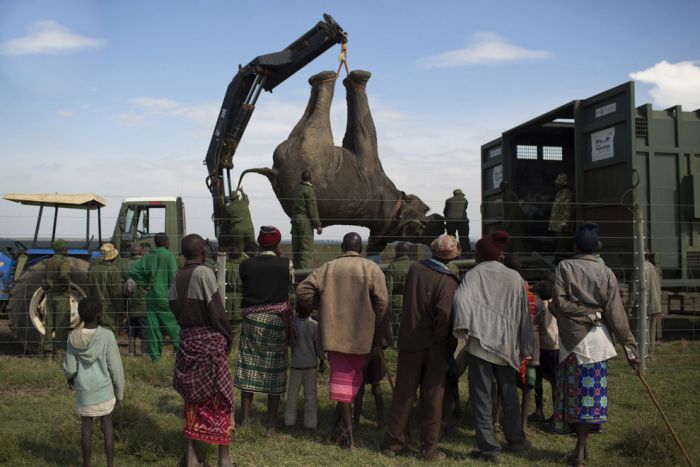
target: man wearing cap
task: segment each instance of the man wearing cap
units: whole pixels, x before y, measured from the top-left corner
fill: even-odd
[[[121,300],[123,296],[123,284],[122,271],[115,261],[120,252],[110,243],[104,243],[100,248],[101,258],[98,258],[91,263],[88,270],[88,281],[89,295],[98,298],[102,305],[101,322],[101,326],[110,330],[117,334],[118,330],[119,319],[118,315],[122,311]]]
[[[322,226],[320,220],[317,206],[316,195],[314,187],[311,183],[311,172],[305,169],[302,173],[300,182],[295,187],[291,221],[292,227],[292,247],[294,267],[300,269],[309,268],[311,265],[311,254],[313,250],[314,242],[314,227],[319,235],[322,233]]]
[[[573,258],[560,262],[556,267],[552,311],[557,320],[560,348],[559,352],[560,370],[564,376],[559,381],[559,397],[555,414],[555,431],[568,432],[566,425],[573,424],[577,437],[577,444],[569,459],[573,465],[584,465],[587,457],[587,436],[593,427],[607,422],[608,405],[606,369],[607,360],[617,355],[610,333],[614,334],[624,349],[629,364],[636,369],[639,363],[637,344],[630,330],[628,320],[620,297],[617,280],[612,271],[593,256],[599,244],[598,224],[587,222],[579,227],[574,237],[577,253]]]
[[[56,350],[65,350],[68,333],[70,329],[70,316],[71,312],[69,295],[71,275],[71,269],[69,261],[66,257],[67,253],[67,241],[57,238],[51,245],[54,255],[47,261],[45,281],[43,287],[46,293],[46,311],[45,334],[42,349],[44,353],[51,354]]]
[[[568,176],[564,173],[559,173],[555,181],[555,185],[558,189],[552,204],[548,229],[556,237],[555,246],[555,253],[560,256],[570,253],[570,237],[572,230],[573,198],[573,193],[568,186]]]
[[[160,359],[163,346],[163,337],[161,331],[161,327],[166,330],[175,349],[179,347],[180,335],[180,329],[175,316],[171,310],[168,299],[168,291],[178,268],[178,264],[174,254],[169,251],[169,239],[165,231],[155,235],[155,248],[151,249],[143,258],[129,269],[128,274],[138,286],[147,288],[147,330],[149,355],[154,362]]]
[[[492,382],[495,376],[499,388],[503,412],[503,429],[509,450],[520,451],[530,447],[521,426],[521,419],[516,386],[513,371],[519,371],[522,358],[530,359],[534,351],[534,333],[530,317],[525,283],[518,272],[507,268],[500,260],[504,249],[508,245],[509,235],[504,231],[498,231],[480,239],[476,246],[476,266],[466,273],[454,297],[454,336],[465,343],[469,358],[469,393],[475,418],[476,441],[478,449],[469,453],[472,458],[496,462],[500,460],[501,446],[494,436],[492,413]]]
[[[443,234],[431,243],[432,258],[412,264],[408,272],[404,290],[403,312],[401,317],[398,346],[399,350],[395,392],[391,412],[390,425],[382,446],[384,454],[392,457],[404,449],[409,418],[416,392],[420,388],[420,420],[421,432],[420,439],[422,455],[427,461],[445,457],[437,448],[442,417],[444,382],[448,364],[449,345],[452,329],[453,296],[459,284],[458,277],[445,266],[460,255],[460,245],[453,236]]]
[[[268,394],[268,410],[266,424],[267,429],[274,429],[280,397],[286,391],[287,369],[287,345],[292,344],[295,338],[292,311],[289,306],[289,296],[293,282],[293,268],[290,260],[281,256],[279,245],[281,238],[281,232],[273,226],[262,226],[258,235],[259,253],[240,264],[239,271],[242,287],[241,315],[243,319],[240,335],[234,386],[241,390],[241,424],[246,423],[250,419],[254,393]]]
[[[467,216],[467,212],[468,203],[462,190],[460,189],[454,189],[452,197],[446,200],[443,213],[444,213],[446,224],[446,233],[451,236],[458,237],[462,252],[471,252],[471,247],[469,237],[469,220]]]
[[[351,404],[357,394],[362,383],[364,364],[373,347],[380,347],[389,323],[388,304],[388,294],[383,273],[377,264],[361,256],[363,239],[355,231],[344,235],[341,247],[342,255],[318,268],[299,284],[296,290],[296,297],[301,306],[319,308],[319,326],[321,331],[322,347],[328,354],[330,370],[330,399],[337,402],[331,433],[333,437],[342,418],[346,432],[336,440],[345,447],[354,447],[352,423]]]

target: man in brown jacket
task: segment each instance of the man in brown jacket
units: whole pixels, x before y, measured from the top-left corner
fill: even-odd
[[[388,294],[383,273],[377,264],[362,257],[362,240],[359,234],[351,232],[344,236],[341,248],[343,255],[323,265],[310,274],[296,289],[296,297],[301,306],[318,307],[322,346],[323,350],[328,353],[330,368],[330,399],[338,402],[331,432],[332,436],[342,417],[347,433],[338,439],[345,447],[354,447],[351,413],[351,404],[362,383],[362,370],[366,359],[375,346],[379,346],[389,323]]]
[[[442,235],[431,243],[432,258],[412,264],[406,277],[398,346],[399,350],[395,393],[392,405],[389,428],[382,445],[383,453],[392,458],[405,447],[408,421],[416,391],[420,386],[421,450],[425,460],[445,458],[444,454],[436,450],[441,423],[445,376],[448,364],[448,342],[451,336],[453,321],[453,296],[460,282],[457,276],[447,268],[447,264],[461,254],[459,243],[452,235]]]

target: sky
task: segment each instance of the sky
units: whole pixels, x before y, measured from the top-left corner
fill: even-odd
[[[504,131],[574,99],[582,99],[632,79],[636,80],[636,102],[662,108],[680,104],[687,110],[700,109],[700,51],[697,36],[700,1],[565,2],[561,1],[353,1],[269,1],[265,3],[232,1],[124,1],[119,2],[0,0],[0,192],[96,192],[109,202],[103,213],[103,229],[110,234],[122,199],[137,196],[182,196],[186,204],[188,232],[213,237],[211,198],[205,184],[206,168],[202,165],[226,88],[238,69],[257,56],[282,50],[329,12],[348,34],[349,67],[373,72],[367,90],[378,135],[379,153],[385,171],[401,191],[418,195],[438,214],[454,188],[463,188],[468,198],[473,240],[480,235],[480,146],[498,137]],[[337,69],[339,46],[331,49],[270,92],[262,95],[235,157],[234,179],[246,168],[272,166],[272,153],[301,117],[309,96],[308,78],[319,71]],[[289,223],[265,177],[249,174],[242,183],[250,197],[254,226],[274,224],[289,238]],[[31,237],[38,209],[0,200],[0,237]],[[345,125],[344,89],[338,82],[331,115],[336,144],[341,145]],[[67,210],[59,217],[58,234],[67,237],[83,235],[84,216]],[[337,239],[351,228],[342,226],[326,229],[320,239]],[[50,233],[50,222],[44,221],[43,235]]]

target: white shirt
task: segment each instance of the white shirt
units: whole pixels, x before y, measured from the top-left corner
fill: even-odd
[[[467,352],[474,356],[493,364],[503,366],[509,366],[508,362],[497,355],[483,348],[480,343],[479,339],[469,336],[467,343]]]
[[[594,325],[587,335],[579,342],[575,348],[569,351],[565,348],[560,338],[559,343],[560,348],[559,357],[560,362],[565,360],[570,353],[575,353],[578,365],[588,364],[605,361],[616,356],[617,354],[608,330],[604,323],[600,323],[599,327]]]

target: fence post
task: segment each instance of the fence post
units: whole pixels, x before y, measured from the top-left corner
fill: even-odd
[[[226,266],[227,252],[217,252],[217,278],[218,288],[222,303],[225,309],[226,307]]]
[[[646,291],[646,282],[644,270],[645,264],[644,222],[640,205],[634,203],[634,249],[635,279],[637,282],[637,291],[638,343],[640,358],[640,371],[643,376],[646,372],[647,342],[647,314]]]

